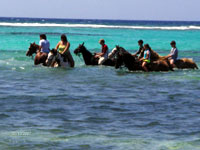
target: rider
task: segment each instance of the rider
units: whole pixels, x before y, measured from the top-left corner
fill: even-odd
[[[138,41],[139,49],[134,55],[133,53],[133,56],[137,56],[139,53],[139,58],[142,58],[144,54],[143,44],[143,40],[140,40]]]
[[[165,57],[168,58],[170,62],[170,64],[174,69],[175,65],[174,63],[176,62],[176,61],[178,57],[178,49],[176,47],[176,42],[174,41],[173,40],[170,44],[172,48],[170,54]]]
[[[64,56],[66,58],[68,58],[66,59],[70,62],[70,66],[73,67],[74,67],[75,63],[74,64],[74,60],[69,50],[70,46],[70,44],[67,39],[66,35],[62,34],[61,37],[61,41],[59,42],[58,43],[55,49],[56,50],[58,50],[60,54]]]
[[[40,37],[39,48],[39,52],[41,52],[43,54],[48,55],[48,54],[50,50],[50,44],[48,40],[47,39],[46,35],[45,34],[41,34]]]
[[[142,67],[147,73],[148,71],[148,70],[146,66],[149,62],[150,64],[151,50],[151,46],[150,48],[149,44],[145,44],[144,47],[144,57],[139,60],[144,62],[142,62]]]
[[[108,46],[105,44],[105,40],[104,39],[100,39],[99,43],[102,47],[102,51],[100,53],[96,53],[94,57],[97,58],[99,58],[98,64],[101,64],[99,65],[103,64],[103,63],[108,57],[108,52],[109,54],[108,50]]]

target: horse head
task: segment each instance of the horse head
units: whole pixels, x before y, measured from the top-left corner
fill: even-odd
[[[119,68],[124,64],[123,59],[122,52],[121,52],[123,48],[117,45],[113,50],[114,51],[110,52],[116,56],[116,61],[115,68],[118,69]]]
[[[122,65],[126,65],[124,66],[126,67],[130,70],[134,70],[135,65],[137,65],[136,58],[133,56],[127,51],[122,47],[118,46],[116,46],[117,53],[116,54],[116,63],[115,68],[117,69],[121,67]]]
[[[39,47],[36,43],[35,45],[35,41],[34,43],[30,43],[30,46],[27,52],[26,51],[26,56],[31,56],[35,53],[36,53]]]
[[[117,47],[116,47],[108,54],[108,58],[111,59],[115,58],[116,55],[118,51]]]
[[[47,66],[51,66],[51,65],[56,59],[57,54],[57,50],[54,49],[50,50],[50,51],[46,60],[46,64]]]
[[[75,54],[77,55],[81,53],[86,50],[86,46],[85,48],[84,43],[80,44],[79,45],[74,51]]]

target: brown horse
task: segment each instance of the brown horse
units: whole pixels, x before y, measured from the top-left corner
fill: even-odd
[[[34,64],[37,65],[42,64],[46,66],[45,60],[46,61],[48,55],[46,53],[42,53],[38,51],[39,49],[39,45],[35,44],[35,42],[33,43],[31,43],[29,48],[27,52],[26,51],[26,56],[30,56],[29,57],[33,55],[35,52],[36,55],[34,60]]]
[[[198,69],[198,67],[196,63],[191,59],[187,58],[180,58],[182,59],[178,59],[175,63],[176,68],[181,69]],[[167,56],[161,56],[156,52],[152,50],[151,51],[151,60],[154,61],[160,60],[164,61],[168,61],[169,60],[165,57]]]
[[[198,69],[198,68],[197,64],[191,59],[189,58],[183,58],[176,60],[175,65],[176,68],[181,69]],[[164,59],[166,59],[165,56]]]

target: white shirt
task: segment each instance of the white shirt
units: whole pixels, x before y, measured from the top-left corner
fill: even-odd
[[[49,53],[50,45],[49,41],[47,40],[41,39],[43,40],[40,40],[39,44],[41,47],[41,52],[48,53]]]

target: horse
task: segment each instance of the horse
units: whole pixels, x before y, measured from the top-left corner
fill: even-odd
[[[188,58],[180,58],[182,59],[177,59],[174,64],[175,64],[175,68],[180,69],[198,69],[198,68],[197,64],[192,60],[194,59]],[[167,59],[166,56],[163,56],[158,59]]]
[[[70,63],[65,56],[64,56],[58,52],[56,51],[58,50],[52,49],[49,53],[45,63],[46,63],[46,66],[51,67],[59,67],[70,68],[71,64],[70,66]]]
[[[139,62],[139,59],[131,54],[122,47],[116,46],[117,52],[117,59],[115,67],[117,69],[121,67],[123,65],[128,68],[129,71],[136,71],[143,70],[142,65],[140,60]],[[173,71],[172,67],[170,66],[169,61],[163,60],[156,60],[158,61],[154,61],[147,65],[148,70],[151,71],[171,71],[169,70]]]
[[[181,58],[176,61],[175,62],[175,68],[180,69],[198,69],[198,66],[197,65],[192,59],[188,58]],[[155,51],[151,50],[151,60],[155,61],[160,60],[167,60],[166,56],[161,56],[157,53]]]
[[[198,67],[196,63],[191,59],[189,58],[180,58],[182,59],[178,59],[175,63],[175,68],[180,69],[198,69]],[[151,57],[150,59],[153,61],[158,61],[158,60],[162,61],[166,61],[169,60],[165,57],[167,56],[161,56],[156,52],[153,50],[151,50],[151,54],[150,58]],[[143,51],[142,53],[144,53]]]
[[[46,65],[46,63],[45,62],[47,58],[47,54],[39,52],[38,49],[39,49],[39,45],[38,45],[34,42],[35,43],[30,43],[30,46],[27,52],[26,51],[26,56],[30,57],[31,56],[35,53],[36,55],[34,60],[34,64],[36,65],[43,64],[45,67]]]
[[[74,51],[74,52],[76,55],[81,54],[82,54],[84,61],[86,65],[100,65],[98,64],[99,58],[96,58],[94,57],[95,55],[88,51],[84,45],[84,42],[83,44],[79,44],[79,45]],[[102,64],[102,65],[109,66],[115,66],[115,60],[113,59],[106,59]]]

